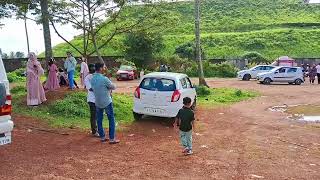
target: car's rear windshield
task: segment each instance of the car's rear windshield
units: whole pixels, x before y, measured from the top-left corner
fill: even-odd
[[[175,91],[176,89],[175,81],[173,80],[162,78],[157,78],[149,77],[151,78],[147,78],[143,79],[143,80],[140,85],[140,88],[152,91]]]
[[[131,71],[133,70],[133,67],[129,66],[120,66],[120,70]]]

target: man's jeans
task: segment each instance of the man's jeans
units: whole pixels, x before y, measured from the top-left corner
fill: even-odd
[[[187,132],[185,132],[180,130],[180,137],[181,143],[183,146],[185,148],[189,150],[192,150],[192,130],[191,130]]]
[[[72,89],[74,88],[74,80],[73,82],[74,78],[74,70],[72,70],[68,72],[68,78],[69,84],[69,88]]]
[[[111,103],[105,108],[100,108],[96,107],[97,115],[97,119],[98,131],[101,139],[105,139],[105,134],[103,126],[103,115],[104,111],[106,112],[109,122],[109,138],[110,140],[114,140],[115,138],[115,121],[113,108],[113,104]]]

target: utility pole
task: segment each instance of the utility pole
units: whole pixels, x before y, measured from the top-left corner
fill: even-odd
[[[195,0],[195,27],[196,49],[195,48],[196,56],[196,60],[198,63],[198,69],[199,81],[199,85],[201,85],[209,87],[206,82],[204,76],[202,60],[201,54],[201,50],[200,33],[200,0]]]

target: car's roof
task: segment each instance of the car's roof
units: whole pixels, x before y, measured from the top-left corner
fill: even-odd
[[[151,73],[150,73],[144,76],[144,78],[149,77],[154,77],[165,78],[174,79],[179,78],[177,79],[183,78],[188,76],[185,74],[180,73],[164,72],[153,72]]]

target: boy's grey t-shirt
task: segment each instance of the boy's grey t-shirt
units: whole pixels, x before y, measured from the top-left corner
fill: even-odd
[[[115,89],[115,85],[106,77],[99,73],[95,73],[92,78],[91,81],[91,86],[93,90],[93,92],[95,96],[95,103],[96,107],[101,108],[106,108],[111,102],[112,104],[112,100],[111,96],[110,91]]]

